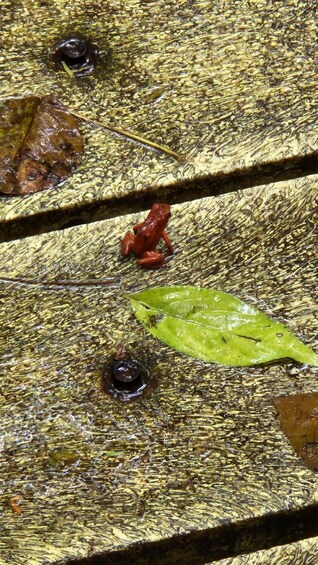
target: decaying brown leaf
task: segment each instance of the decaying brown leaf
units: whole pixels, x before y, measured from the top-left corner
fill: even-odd
[[[299,394],[283,397],[278,397],[273,399],[274,404],[280,419],[282,429],[287,436],[294,450],[303,460],[307,467],[313,470],[318,470],[318,393],[307,393],[305,394]]]
[[[78,127],[79,119],[70,113],[51,97],[42,97],[31,96],[23,98],[10,98],[4,101],[0,105],[0,192],[8,194],[28,194],[51,188],[72,174],[80,162],[84,149],[84,143]]]

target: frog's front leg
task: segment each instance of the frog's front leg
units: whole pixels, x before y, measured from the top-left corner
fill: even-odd
[[[134,234],[138,234],[137,233],[144,224],[144,222],[141,222],[141,223],[134,226],[133,228]]]
[[[173,250],[172,245],[168,236],[164,229],[162,233],[162,238],[163,238],[166,244],[168,251],[169,255],[173,254]]]
[[[121,242],[121,253],[123,257],[128,257],[133,250],[134,250],[135,236],[131,232],[127,232],[127,233]]]

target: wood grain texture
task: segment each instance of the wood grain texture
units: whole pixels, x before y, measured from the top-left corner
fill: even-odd
[[[133,258],[123,260],[118,249],[121,236],[144,215],[127,216],[0,245],[1,387],[0,413],[1,423],[1,564],[33,565],[63,563],[69,559],[127,548],[140,541],[152,542],[286,510],[291,511],[317,502],[317,475],[304,467],[281,431],[271,397],[317,390],[317,369],[289,362],[253,368],[228,368],[199,361],[173,351],[147,334],[134,318],[126,294],[156,285],[194,284],[231,292],[284,323],[317,352],[318,348],[317,263],[317,176],[174,206],[168,230],[175,252],[165,267],[157,272],[142,271]],[[121,342],[149,366],[153,382],[148,396],[135,403],[119,403],[101,392],[101,374],[105,364]],[[51,288],[41,286],[41,281],[102,279],[115,276],[112,286]],[[8,502],[14,495],[20,495],[21,516],[14,513]],[[4,282],[3,277],[31,280],[39,286]],[[74,462],[64,462],[66,449]]]
[[[80,169],[58,189],[26,198],[0,198],[0,219],[6,220],[35,214],[46,210],[65,209],[147,191],[188,179],[201,178],[295,156],[310,154],[318,148],[316,127],[317,103],[317,83],[315,61],[317,3],[313,0],[277,0],[274,5],[263,0],[215,1],[200,0],[179,2],[159,0],[155,3],[138,0],[80,0],[75,3],[64,0],[25,0],[19,3],[7,0],[2,4],[2,48],[0,56],[1,97],[28,94],[53,94],[63,103],[86,116],[139,132],[153,141],[165,144],[189,157],[189,163],[181,164],[88,124],[82,126],[87,142],[85,159]],[[54,71],[49,61],[53,42],[72,29],[92,37],[100,47],[100,65],[95,75],[74,81],[70,80],[66,73]]]

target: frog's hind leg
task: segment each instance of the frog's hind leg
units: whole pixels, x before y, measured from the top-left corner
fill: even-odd
[[[164,255],[156,251],[146,251],[138,261],[138,264],[142,267],[148,269],[158,269],[162,267],[164,263],[165,259]]]
[[[172,245],[168,236],[164,229],[163,231],[162,234],[162,236],[166,244],[168,251],[168,252],[170,255],[173,254],[173,250]]]

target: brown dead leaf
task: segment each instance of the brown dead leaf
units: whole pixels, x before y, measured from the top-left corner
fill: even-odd
[[[299,394],[283,397],[279,397],[272,399],[278,413],[282,429],[287,436],[294,450],[303,460],[307,467],[313,470],[318,470],[318,393],[313,393]]]
[[[9,503],[12,509],[15,513],[19,515],[22,514],[22,510],[20,507],[18,502],[21,498],[21,496],[19,495],[14,495],[16,496],[12,496],[9,500]]]
[[[23,98],[10,98],[0,103],[0,192],[8,194],[28,194],[51,188],[70,176],[79,164],[84,150],[84,143],[78,127],[79,120],[65,109],[51,97],[38,98],[34,96]]]

